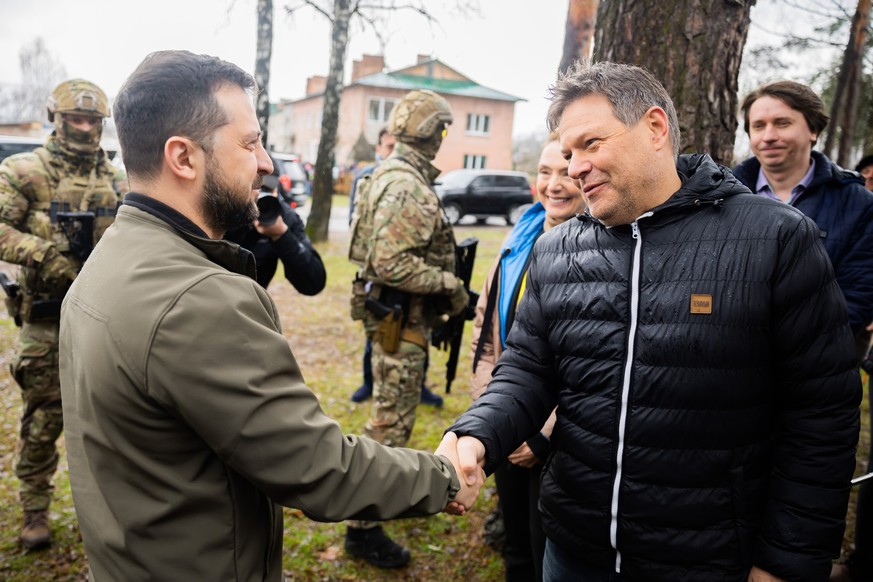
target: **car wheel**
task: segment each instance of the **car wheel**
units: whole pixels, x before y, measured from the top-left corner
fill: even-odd
[[[524,213],[524,212],[533,205],[530,204],[525,204],[521,205],[514,205],[509,208],[505,216],[506,223],[511,226],[516,224],[519,219]]]
[[[460,206],[454,203],[450,203],[445,205],[444,210],[449,223],[453,225],[457,224],[462,216],[462,212]]]

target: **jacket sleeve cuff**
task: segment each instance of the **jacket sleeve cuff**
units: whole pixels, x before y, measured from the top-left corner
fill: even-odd
[[[450,481],[448,491],[448,500],[449,502],[454,500],[460,490],[460,483],[458,475],[449,459],[441,455],[436,455],[437,459],[443,463],[443,472],[449,477]]]
[[[831,559],[825,555],[818,556],[814,553],[804,554],[769,544],[765,539],[758,537],[754,548],[753,565],[780,579],[789,580],[827,580],[831,567]]]
[[[540,432],[528,440],[526,442],[532,453],[544,464],[547,460],[551,450],[550,439]]]

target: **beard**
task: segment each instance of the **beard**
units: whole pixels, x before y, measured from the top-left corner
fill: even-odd
[[[207,172],[201,206],[201,211],[207,226],[215,233],[221,236],[228,231],[243,226],[251,226],[258,215],[258,210],[252,196],[252,191],[260,188],[262,181],[262,177],[258,176],[253,184],[233,184],[225,180],[221,174],[218,164],[210,157],[205,168]]]

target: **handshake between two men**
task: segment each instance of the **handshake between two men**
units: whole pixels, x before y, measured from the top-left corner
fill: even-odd
[[[477,439],[473,437],[465,436],[459,439],[454,432],[447,432],[433,454],[445,457],[450,461],[456,472],[460,483],[460,489],[453,500],[444,508],[445,512],[454,515],[463,515],[474,505],[485,479],[484,465],[485,455],[484,445]]]

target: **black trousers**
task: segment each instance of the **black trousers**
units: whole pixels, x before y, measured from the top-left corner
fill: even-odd
[[[503,514],[505,537],[503,552],[506,582],[541,582],[543,558],[545,547],[545,536],[542,529],[542,522],[538,507],[540,479],[542,464],[530,470],[505,461],[494,472],[500,506]]]
[[[860,483],[856,504],[855,545],[854,559],[855,579],[860,580],[873,580],[873,479]],[[873,426],[873,377],[868,377],[867,389],[871,426]],[[873,471],[873,445],[869,452],[867,472]]]

